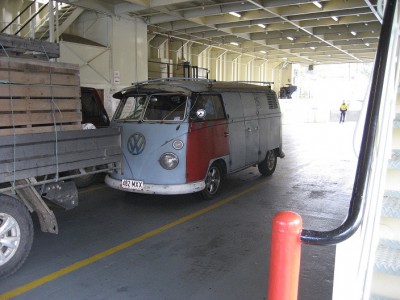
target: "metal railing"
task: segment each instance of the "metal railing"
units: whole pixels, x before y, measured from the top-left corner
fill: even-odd
[[[193,78],[199,78],[208,79],[209,70],[208,69],[190,65],[190,63],[176,64],[164,62],[148,60],[149,67],[148,76],[149,79],[158,78],[170,78],[174,77]]]
[[[7,29],[11,27],[14,23],[17,20],[34,4],[35,4],[36,1],[33,1],[24,8],[10,23],[1,30],[1,33],[5,33]]]
[[[341,226],[333,230],[329,231],[302,230],[301,239],[302,243],[320,245],[335,244],[344,241],[355,233],[359,227],[362,221],[365,207],[364,192],[369,171],[371,164],[378,121],[381,101],[383,82],[384,84],[387,56],[390,45],[391,30],[395,13],[397,0],[389,0],[386,5],[376,58],[372,81],[373,85],[371,87],[367,111],[362,140],[351,200],[347,217]]]
[[[47,7],[48,7],[48,2],[47,4],[43,4],[38,10],[31,14],[30,15],[28,19],[24,22],[16,32],[12,33],[13,35],[17,35],[29,24]],[[22,14],[18,14],[20,15],[15,18],[17,18]],[[34,1],[33,3],[35,3]]]
[[[358,229],[364,217],[366,202],[364,194],[371,167],[380,110],[382,93],[384,86],[388,56],[390,52],[393,23],[396,10],[397,0],[387,0],[375,63],[364,128],[355,178],[348,214],[344,222],[336,229],[328,231],[303,230],[301,216],[293,212],[282,212],[275,215],[272,224],[269,283],[268,300],[296,300],[297,298],[300,270],[301,246],[303,242],[305,244],[322,245],[337,244],[352,236]]]

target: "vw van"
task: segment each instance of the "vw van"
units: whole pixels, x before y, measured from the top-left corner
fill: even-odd
[[[257,165],[261,175],[268,176],[274,173],[277,163],[277,157],[284,157],[282,149],[281,114],[276,94],[270,87],[236,82],[214,82],[206,80],[163,80],[151,81],[135,84],[112,95],[120,101],[110,125],[120,127],[122,134],[123,161],[121,170],[108,175],[105,180],[108,185],[114,188],[131,192],[153,194],[183,194],[199,192],[204,199],[209,199],[217,194],[226,175]]]

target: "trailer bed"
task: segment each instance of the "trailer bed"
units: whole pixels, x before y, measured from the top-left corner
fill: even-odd
[[[117,128],[100,128],[102,129],[88,130],[60,131],[48,133],[23,134],[4,136],[0,136],[0,183],[4,183],[9,182],[14,183],[19,180],[29,178],[54,174],[101,165],[106,166],[100,171],[105,171],[119,167],[121,159],[121,141],[120,130]]]

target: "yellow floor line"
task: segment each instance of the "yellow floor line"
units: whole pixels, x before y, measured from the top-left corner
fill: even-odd
[[[0,299],[10,299],[25,293],[55,279],[79,269],[118,252],[123,250],[147,239],[157,235],[169,229],[195,218],[213,210],[235,199],[256,189],[267,182],[264,181],[239,193],[229,197],[203,209],[202,209],[172,222],[135,238],[120,244],[114,247],[83,260],[77,262],[64,268],[26,284],[4,293],[0,295]]]

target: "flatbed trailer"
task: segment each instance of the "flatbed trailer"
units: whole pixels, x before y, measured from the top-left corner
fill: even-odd
[[[33,225],[31,214],[36,212],[42,231],[57,234],[58,228],[56,217],[48,205],[48,200],[66,209],[70,209],[78,205],[78,192],[73,179],[101,172],[110,172],[120,168],[121,154],[121,137],[119,128],[106,128],[83,130],[81,125],[82,119],[80,91],[79,66],[51,61],[47,58],[58,57],[58,48],[54,44],[35,40],[28,40],[0,34],[0,252],[0,278],[9,276],[20,268],[29,254],[33,240]],[[37,54],[43,48],[45,53]]]
[[[37,214],[42,231],[57,234],[58,228],[56,217],[45,201],[50,201],[66,209],[70,209],[78,205],[78,192],[73,181],[67,181],[72,178],[86,175],[85,168],[96,166],[98,167],[90,173],[107,172],[120,168],[121,151],[119,128],[103,128],[94,130],[78,130],[61,132],[53,133],[43,133],[9,136],[0,136],[0,277],[8,276],[21,267],[28,255],[33,241],[33,226],[30,212]]]

